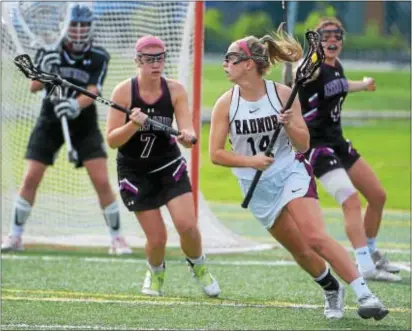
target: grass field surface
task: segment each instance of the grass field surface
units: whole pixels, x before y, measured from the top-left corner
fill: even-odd
[[[323,315],[323,295],[321,290],[306,273],[296,266],[289,253],[277,245],[272,250],[239,254],[212,255],[208,257],[211,271],[220,282],[222,293],[218,299],[206,298],[189,273],[180,249],[172,248],[167,251],[167,272],[163,298],[152,298],[140,295],[140,291],[146,268],[143,249],[134,249],[133,256],[108,258],[106,248],[93,249],[89,248],[27,247],[26,252],[19,254],[2,254],[1,259],[1,330],[146,330],[150,329],[245,330],[411,330],[410,224],[410,123],[406,121],[367,121],[358,126],[345,126],[345,134],[373,168],[386,189],[388,198],[378,244],[402,269],[403,282],[396,284],[369,282],[369,286],[382,300],[391,312],[383,321],[363,320],[356,315],[356,301],[351,289],[347,286],[345,318],[337,322],[326,321]],[[202,126],[200,186],[213,211],[226,226],[241,235],[259,242],[277,244],[262,228],[248,211],[240,208],[241,197],[237,182],[229,169],[212,165],[207,152],[209,126]],[[364,75],[376,77],[379,91],[373,94],[354,94],[349,97],[344,109],[369,110],[406,110],[410,108],[410,73],[348,73],[348,78],[361,79]],[[2,185],[9,178],[14,182],[21,182],[24,166],[23,157],[28,136],[34,123],[27,122],[20,128],[2,123],[2,139],[21,142],[21,149],[5,164],[10,171],[2,174]],[[335,202],[318,184],[320,196],[328,232],[346,247],[350,246],[344,231],[341,215]],[[203,106],[211,107],[218,96],[231,85],[224,79],[220,66],[206,64],[204,70]],[[68,163],[63,148],[56,166],[47,172],[53,183],[59,183],[62,172],[70,179],[72,166]],[[109,171],[115,173],[115,152],[110,150]],[[75,175],[90,185],[84,169]],[[72,189],[60,186],[50,191],[57,195],[59,190]],[[280,71],[275,68],[271,77],[278,79]],[[72,191],[82,195],[81,187]],[[48,192],[46,181],[41,190]],[[393,212],[389,209],[399,209],[404,211]]]
[[[362,80],[364,76],[373,77],[376,82],[377,89],[374,93],[366,92],[352,93],[347,97],[343,106],[344,110],[374,110],[378,111],[403,110],[410,110],[411,104],[411,71],[374,72],[362,71],[351,71],[347,70],[345,74],[349,80]],[[206,63],[203,67],[203,82],[202,105],[206,108],[211,108],[221,94],[232,86],[225,76],[221,65],[217,64]],[[274,67],[266,79],[272,79],[277,81],[281,81],[281,67]]]
[[[346,314],[342,320],[333,322],[325,320],[323,316],[323,298],[321,289],[291,259],[288,253],[281,249],[261,252],[215,256],[209,256],[210,270],[219,281],[222,289],[221,297],[214,299],[207,298],[192,278],[178,250],[169,249],[167,259],[167,271],[164,289],[166,295],[161,298],[152,298],[139,294],[146,268],[143,251],[136,251],[131,258],[110,258],[98,251],[49,252],[39,248],[23,254],[2,256],[2,330],[40,329],[45,330],[79,329],[108,330],[112,328],[119,330],[162,329],[249,330],[318,330],[323,329],[340,330],[344,329],[367,330],[410,330],[410,272],[402,271],[403,281],[395,285],[369,281],[369,286],[383,301],[391,311],[387,318],[379,322],[360,319],[356,313],[356,299],[349,287],[346,287]],[[409,254],[392,253],[390,257],[398,261],[407,261]],[[400,263],[408,271],[405,262]]]
[[[353,145],[375,171],[387,193],[386,209],[397,209],[410,210],[410,133],[410,123],[406,121],[368,121],[359,126],[344,126],[345,137],[351,140]],[[208,149],[209,125],[202,126],[201,151],[200,187],[207,200],[235,203],[240,203],[242,198],[238,184],[230,168],[221,167],[212,164],[209,158]],[[322,207],[340,207],[324,189],[318,181],[318,190]],[[365,201],[362,197],[363,205]]]

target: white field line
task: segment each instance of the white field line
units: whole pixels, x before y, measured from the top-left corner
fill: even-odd
[[[161,330],[159,331],[168,330],[210,330],[208,329],[187,329],[153,328],[131,328],[123,326],[109,327],[94,325],[95,326],[85,325],[44,325],[22,324],[4,324],[0,326],[2,330],[17,330],[21,329],[22,330],[105,330],[103,331],[110,330],[122,330],[126,331],[155,330]]]
[[[71,260],[76,261],[100,263],[120,263],[125,264],[129,263],[136,264],[145,264],[148,262],[144,259],[140,259],[128,258],[127,259],[104,257],[80,257],[80,258],[64,256],[50,256],[46,255],[40,256],[12,255],[3,254],[1,257],[2,260],[32,260],[55,261],[69,261]],[[207,263],[211,265],[232,266],[297,266],[296,262],[284,260],[274,261],[241,260],[239,261],[217,261],[209,260]],[[409,272],[411,272],[410,262],[394,262],[394,264],[403,270]],[[183,264],[183,261],[172,261],[168,261],[168,264]]]

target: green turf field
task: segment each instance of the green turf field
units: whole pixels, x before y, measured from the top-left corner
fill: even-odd
[[[387,199],[386,208],[410,210],[410,121],[398,121],[389,120],[385,121],[368,121],[359,126],[344,126],[344,135],[351,140],[354,146],[373,168],[387,192]],[[230,169],[214,165],[210,162],[208,154],[208,139],[209,125],[202,126],[200,186],[203,193],[208,200],[215,201],[237,203],[241,203],[241,194],[237,182]],[[318,184],[320,199],[322,207],[339,207],[335,201],[324,191],[320,184]]]
[[[337,322],[326,321],[323,316],[323,299],[321,289],[300,269],[292,262],[290,256],[282,249],[261,252],[215,256],[209,256],[210,269],[220,283],[222,293],[218,299],[207,299],[191,277],[179,251],[174,249],[168,251],[168,267],[164,289],[165,298],[149,298],[139,294],[146,267],[142,250],[137,252],[130,258],[109,258],[99,251],[48,252],[41,249],[33,249],[28,253],[2,256],[2,330],[26,330],[64,330],[109,330],[113,328],[119,330],[163,329],[252,330],[317,330],[326,329],[341,330],[345,329],[364,330],[410,330],[410,273],[402,270],[403,282],[396,284],[369,282],[369,287],[381,297],[391,312],[388,317],[379,322],[360,319],[356,313],[356,298],[347,285],[345,318]],[[397,261],[408,261],[410,255],[403,253],[391,253],[390,257]]]
[[[364,76],[373,77],[376,81],[377,90],[374,92],[351,93],[347,98],[344,105],[344,110],[386,110],[410,110],[411,102],[410,96],[411,84],[411,71],[372,72],[364,71],[348,71],[344,71],[349,80],[362,80]],[[203,85],[202,104],[204,107],[211,108],[222,93],[231,87],[231,83],[224,77],[222,66],[218,64],[210,64],[206,63],[203,68]],[[277,81],[281,81],[281,67],[275,67],[267,77],[269,79],[273,79]]]
[[[323,318],[323,293],[306,274],[294,264],[289,254],[278,246],[268,251],[239,254],[209,255],[210,269],[220,282],[222,293],[220,299],[206,299],[192,280],[179,249],[169,249],[167,253],[168,269],[165,286],[166,297],[156,299],[140,296],[140,289],[145,271],[144,250],[136,249],[130,258],[107,258],[107,248],[96,249],[84,248],[71,250],[46,247],[31,247],[23,254],[2,255],[1,330],[140,330],[144,329],[271,330],[344,330],[411,330],[410,226],[410,122],[389,120],[360,122],[345,127],[345,134],[375,170],[387,191],[388,199],[378,243],[381,248],[388,252],[388,256],[404,268],[401,274],[404,280],[399,284],[369,283],[370,288],[380,296],[391,312],[382,322],[363,320],[356,315],[356,300],[349,287],[347,289],[345,318],[338,322],[328,322]],[[210,163],[207,151],[209,125],[202,127],[200,186],[214,213],[226,226],[242,236],[264,243],[275,243],[261,227],[249,212],[240,208],[241,197],[236,180],[229,169],[215,166]],[[346,102],[346,109],[367,110],[408,110],[410,106],[410,73],[347,73],[350,78],[360,79],[365,75],[376,77],[379,92],[372,94],[361,93],[351,95]],[[24,166],[23,157],[28,135],[34,123],[28,123],[21,130],[3,123],[2,138],[21,142],[22,147],[7,165],[16,183],[22,179]],[[341,215],[335,202],[318,186],[328,232],[344,245],[349,246],[343,227]],[[206,64],[204,74],[203,106],[211,107],[217,96],[231,85],[225,81],[219,66]],[[55,184],[62,172],[71,174],[72,165],[67,163],[64,148],[54,169],[50,169],[48,175]],[[114,151],[110,150],[110,172],[115,173]],[[75,175],[90,185],[84,169]],[[279,71],[274,70],[271,77],[278,79]],[[49,190],[45,181],[42,186],[43,191]],[[51,191],[62,190],[67,188],[58,186]],[[82,194],[81,188],[76,188],[77,194]],[[403,212],[393,212],[389,209],[399,209]]]

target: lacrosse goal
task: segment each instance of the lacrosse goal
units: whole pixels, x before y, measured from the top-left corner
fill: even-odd
[[[140,2],[115,1],[89,3],[93,10],[95,18],[94,43],[105,48],[112,55],[102,95],[108,99],[116,83],[134,75],[134,44],[139,37],[145,34],[157,35],[165,41],[168,51],[165,74],[182,82],[190,95],[195,127],[198,133],[200,129],[200,103],[203,32],[203,2]],[[27,79],[17,71],[12,61],[17,54],[26,53],[33,57],[36,49],[35,34],[44,32],[53,33],[61,26],[70,5],[66,2],[51,3],[56,7],[46,10],[39,7],[51,2],[2,2],[2,111],[1,115],[2,181],[2,237],[6,236],[9,230],[13,201],[24,174],[24,155],[28,139],[40,110],[40,95],[29,94]],[[84,168],[76,170],[68,161],[63,147],[53,167],[49,168],[40,186],[32,213],[26,225],[24,243],[34,243],[75,246],[107,246],[109,242],[108,232],[93,188]],[[237,235],[221,224],[211,211],[199,190],[199,143],[188,157],[205,252],[243,251],[268,248]],[[145,241],[144,234],[135,218],[122,204],[120,198],[122,231],[131,246],[142,247]],[[168,246],[179,246],[179,239],[167,211],[163,211],[169,233]],[[115,164],[115,151],[108,150],[110,180],[113,187],[118,188]],[[107,107],[98,105],[100,126],[104,133]]]

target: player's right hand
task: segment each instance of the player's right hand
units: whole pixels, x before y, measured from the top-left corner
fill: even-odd
[[[367,91],[375,91],[376,89],[376,84],[374,79],[370,77],[364,77],[363,80],[366,86],[365,89]]]
[[[36,67],[41,71],[49,73],[54,73],[55,68],[59,68],[61,65],[61,60],[60,53],[56,51],[48,51],[40,50],[36,56],[35,63]]]
[[[64,99],[58,100],[56,104],[54,106],[54,111],[56,115],[59,120],[62,116],[66,116],[69,119],[73,119],[77,118],[80,114],[81,110],[79,104],[77,100],[72,98],[68,98],[70,99]]]
[[[131,110],[131,114],[129,116],[130,120],[142,127],[143,127],[145,122],[148,117],[149,116],[142,112],[140,108],[134,108]]]
[[[269,157],[267,156],[263,153],[259,153],[259,154],[253,156],[251,164],[252,164],[252,167],[258,170],[263,171],[265,170],[275,161],[273,157]]]

